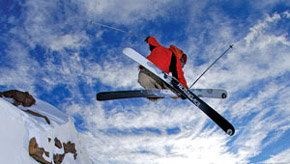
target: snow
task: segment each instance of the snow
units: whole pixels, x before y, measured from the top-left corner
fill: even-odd
[[[62,143],[66,143],[70,141],[75,144],[77,152],[77,159],[75,160],[72,153],[67,153],[62,163],[63,164],[90,164],[91,162],[87,154],[88,154],[81,142],[80,135],[76,130],[72,119],[56,108],[49,104],[38,99],[36,99],[36,105],[27,108],[23,107],[17,107],[13,105],[5,99],[0,98],[0,138],[1,142],[0,155],[0,163],[16,164],[21,163],[37,164],[39,163],[29,156],[29,142],[31,138],[35,137],[39,147],[43,147],[46,151],[50,152],[49,157],[43,156],[47,161],[53,161],[53,154],[61,154],[65,151],[56,147],[54,142],[54,138],[57,137]],[[28,109],[47,116],[51,123],[50,125],[42,118],[31,115],[22,111]],[[52,140],[49,142],[48,137]]]

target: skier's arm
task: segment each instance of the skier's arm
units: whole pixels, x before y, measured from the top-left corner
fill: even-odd
[[[184,77],[184,73],[182,69],[181,61],[178,59],[177,58],[175,54],[173,53],[172,52],[171,62],[169,67],[169,71],[172,73],[173,77],[174,77],[182,84],[188,89],[188,87],[186,81]]]
[[[178,81],[182,84],[188,89],[189,87],[187,85],[186,78],[185,80],[183,69],[182,71],[182,66],[180,60],[177,60],[176,62],[176,66],[178,78]]]

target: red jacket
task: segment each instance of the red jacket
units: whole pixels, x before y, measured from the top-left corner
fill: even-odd
[[[161,69],[167,73],[171,72],[170,71],[170,67],[172,56],[173,55],[175,55],[175,53],[172,53],[172,49],[170,47],[169,49],[165,47],[160,45],[158,41],[153,37],[149,37],[147,40],[148,43],[151,48],[151,52],[149,56],[146,58],[149,60]],[[186,81],[184,77],[184,72],[183,72],[181,63],[178,56],[175,56],[176,62],[176,66],[177,77],[176,77],[181,84],[183,84],[188,90],[188,87]]]

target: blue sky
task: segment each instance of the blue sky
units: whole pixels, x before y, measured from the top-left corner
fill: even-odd
[[[73,117],[90,156],[94,163],[193,163],[264,163],[289,162],[290,144],[288,140],[290,136],[290,105],[289,101],[290,85],[290,36],[290,2],[281,0],[211,1],[199,1],[195,0],[181,1],[166,0],[162,1],[104,0],[60,1],[52,0],[8,1],[0,1],[0,90],[16,89],[28,91],[35,96],[52,104]],[[228,91],[229,96],[226,100],[203,99],[230,121],[236,127],[236,134],[231,138],[221,130],[196,107],[187,101],[167,99],[155,103],[142,99],[134,99],[99,102],[95,100],[96,92],[114,90],[130,90],[142,88],[137,84],[138,65],[120,53],[124,47],[132,47],[145,56],[149,54],[148,46],[140,38],[94,24],[89,24],[90,20],[132,32],[139,36],[155,36],[165,47],[174,44],[181,48],[188,56],[188,63],[184,68],[186,78],[189,85],[232,43],[235,47],[203,76],[193,88],[222,88]]]

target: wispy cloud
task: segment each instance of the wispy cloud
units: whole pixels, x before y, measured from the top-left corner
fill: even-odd
[[[267,160],[263,161],[263,163],[288,163],[290,161],[290,157],[287,155],[290,153],[290,149],[287,150],[282,152],[276,155],[271,156],[271,158]]]
[[[78,49],[85,46],[86,44],[87,43],[81,40],[88,40],[87,36],[84,34],[76,35],[71,35],[67,34],[60,37],[54,39],[56,40],[52,40],[50,45],[49,47],[54,51],[59,51],[64,49],[62,48],[77,49]]]
[[[228,140],[222,135],[216,133],[216,128],[210,128],[204,129],[207,125],[206,118],[198,114],[196,110],[192,111],[190,106],[185,107],[183,111],[179,108],[171,109],[167,105],[160,103],[148,106],[137,107],[140,112],[136,116],[131,113],[121,112],[102,121],[98,117],[98,123],[102,122],[102,128],[111,126],[121,129],[133,127],[142,127],[153,126],[159,129],[165,129],[171,125],[177,126],[181,128],[181,134],[169,136],[165,133],[157,137],[144,135],[136,137],[135,135],[113,137],[114,141],[111,137],[103,133],[98,132],[93,134],[103,139],[102,144],[108,144],[114,147],[118,144],[123,145],[115,151],[114,157],[110,156],[110,160],[106,160],[106,156],[103,152],[112,152],[104,147],[99,160],[104,161],[134,161],[134,163],[145,163],[149,161],[153,161],[157,163],[174,163],[182,161],[184,163],[195,161],[206,163],[224,163],[224,157],[228,158],[230,162],[249,162],[251,158],[260,154],[266,146],[276,141],[286,131],[288,122],[287,117],[281,116],[288,113],[282,109],[284,108],[272,109],[277,107],[276,101],[283,100],[276,96],[288,88],[289,83],[287,80],[282,82],[276,81],[273,78],[281,76],[289,71],[289,56],[288,58],[289,43],[285,35],[273,35],[267,32],[267,29],[272,27],[281,17],[275,13],[273,16],[267,16],[264,20],[260,20],[244,38],[236,43],[235,49],[220,63],[216,65],[215,70],[207,74],[199,83],[199,87],[215,87],[221,85],[229,90],[233,96],[223,105],[214,101],[208,101],[217,108],[221,106],[228,110],[222,110],[225,113],[229,112],[237,128],[236,138],[232,143],[231,149],[227,144]],[[264,141],[273,131],[280,135],[270,138],[265,144]],[[196,69],[204,70],[205,66],[201,66]],[[247,92],[247,95],[241,95],[240,92]],[[154,112],[147,109],[159,109]],[[273,50],[278,50],[276,53],[272,54]],[[170,112],[163,112],[167,108]],[[258,87],[261,89],[253,89],[253,87]],[[255,41],[255,43],[249,44],[247,43]],[[139,141],[133,143],[132,140]],[[204,142],[202,137],[205,137]],[[230,149],[234,151],[227,151]],[[128,151],[129,148],[132,152]]]
[[[164,16],[168,10],[176,4],[175,2],[167,3],[171,1],[166,0],[164,1],[141,1],[137,3],[135,1],[131,0],[122,0],[124,1],[112,0],[108,1],[104,0],[94,1],[89,0],[82,2],[84,3],[84,7],[87,9],[89,17],[91,17],[95,19],[107,22],[112,22],[124,24],[130,24],[134,23],[135,24],[140,21],[145,19],[150,21],[156,17],[160,16]],[[163,7],[166,6],[166,8]]]
[[[121,1],[89,0],[70,3],[64,3],[53,1],[36,1],[32,0],[26,2],[19,19],[10,18],[10,23],[19,24],[10,28],[5,35],[8,39],[2,59],[12,62],[1,68],[0,84],[9,88],[15,87],[31,91],[49,100],[54,99],[56,104],[66,109],[68,114],[73,116],[78,115],[83,121],[81,125],[86,130],[82,135],[91,158],[97,163],[193,163],[249,163],[251,159],[261,154],[289,130],[289,71],[290,55],[289,28],[278,25],[282,22],[289,22],[289,11],[260,14],[257,21],[250,17],[243,22],[236,18],[231,18],[229,13],[224,13],[222,8],[218,4],[210,5],[210,1],[192,1],[181,3],[169,1],[146,1],[138,2],[127,0]],[[138,65],[120,55],[122,47],[131,46],[144,53],[148,47],[127,37],[119,38],[120,35],[108,35],[107,29],[95,28],[87,22],[91,19],[138,31],[156,34],[166,46],[174,42],[168,38],[177,36],[176,43],[185,50],[189,57],[189,62],[185,68],[185,74],[190,84],[229,44],[234,43],[234,49],[220,61],[205,75],[200,80],[195,87],[208,88],[223,88],[229,91],[229,97],[225,100],[205,100],[234,124],[237,130],[235,136],[231,138],[226,135],[196,107],[186,101],[166,99],[155,103],[139,99],[119,101],[95,102],[95,93],[104,89],[133,89],[141,87],[137,84]],[[289,147],[285,146],[283,151],[267,160],[261,159],[267,163],[275,161],[288,162],[289,158],[281,158],[289,153]],[[174,23],[167,21],[172,19],[182,24],[181,31],[170,32],[169,27],[177,27]],[[259,8],[259,12],[270,5],[278,1],[272,1]],[[60,94],[68,94],[62,97],[56,98]],[[246,5],[255,5],[255,3],[250,3]],[[181,19],[176,19],[176,15]]]

